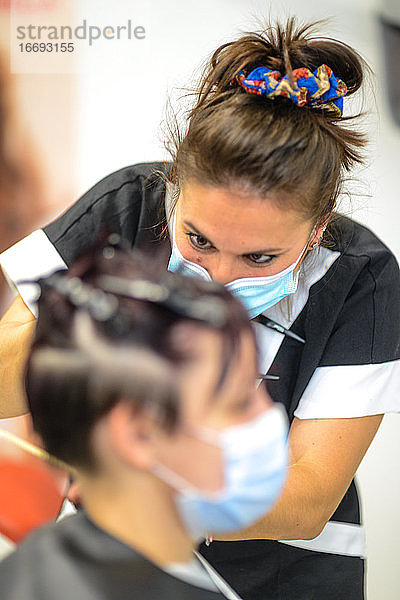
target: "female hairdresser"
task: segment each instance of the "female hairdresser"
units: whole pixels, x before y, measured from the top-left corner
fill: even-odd
[[[56,273],[42,282],[38,324],[27,367],[26,388],[34,426],[50,454],[72,466],[80,489],[84,511],[35,532],[0,565],[0,597],[4,600],[132,599],[191,600],[238,599],[237,595],[215,574],[204,559],[193,555],[197,540],[213,530],[231,532],[261,517],[277,498],[286,474],[286,417],[258,385],[255,338],[244,308],[220,285],[158,270],[153,261],[144,261],[108,245],[96,256],[87,255],[67,272]]]
[[[56,221],[16,245],[2,256],[3,267],[13,281],[35,278],[39,272],[65,266],[106,226],[149,253],[164,246],[168,268],[223,283],[243,301],[254,324],[261,350],[260,369],[276,379],[266,382],[271,397],[285,405],[290,420],[291,466],[285,491],[273,510],[255,525],[223,541],[213,541],[201,551],[246,600],[274,598],[354,600],[363,598],[364,539],[354,475],[386,412],[399,410],[400,363],[399,358],[400,312],[399,273],[394,255],[368,229],[334,211],[346,172],[361,162],[365,138],[343,114],[343,105],[362,86],[364,65],[358,54],[345,43],[311,36],[312,28],[297,28],[292,19],[286,25],[268,28],[263,35],[247,35],[216,49],[200,83],[186,133],[177,136],[172,166],[160,163],[138,165],[120,170],[102,180]],[[6,319],[2,345],[8,357],[6,398],[14,415],[25,410],[18,393],[18,360],[30,335],[29,312],[19,298]],[[165,204],[170,235],[162,236],[165,217],[159,211]],[[29,290],[20,287],[21,296],[29,303]]]

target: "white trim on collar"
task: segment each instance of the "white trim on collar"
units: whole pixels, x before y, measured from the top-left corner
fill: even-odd
[[[263,314],[267,317],[288,328],[292,325],[306,304],[309,296],[309,292],[311,287],[324,276],[340,255],[340,252],[335,251],[322,247],[320,247],[307,256],[301,268],[297,291],[289,297],[282,300],[274,306],[266,310]],[[253,323],[260,353],[259,362],[259,372],[264,374],[268,372],[284,338],[284,335],[255,322]]]
[[[13,542],[7,537],[0,533],[0,561],[4,559],[5,558],[16,549],[16,544]]]

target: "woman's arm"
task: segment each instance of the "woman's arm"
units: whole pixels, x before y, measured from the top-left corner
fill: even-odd
[[[17,297],[9,309],[0,321],[0,418],[8,418],[18,416],[28,412],[23,385],[22,377],[25,364],[36,321],[31,312],[24,303],[21,297]]]
[[[228,540],[261,539],[289,540],[302,539],[313,539],[321,532],[326,523],[335,511],[350,484],[361,461],[373,439],[382,420],[382,414],[364,417],[343,419],[318,419],[302,420],[295,418],[290,429],[290,464],[288,478],[281,497],[273,509],[262,519],[247,529],[228,537],[218,538]]]
[[[290,433],[291,456],[287,482],[280,499],[270,513],[249,529],[231,537],[231,539],[270,539],[281,540],[312,539],[318,536],[335,511],[348,488],[361,461],[377,431],[382,419],[382,413],[399,410],[400,361],[399,356],[400,308],[400,280],[397,262],[392,254],[367,229],[344,220],[342,241],[352,232],[345,252],[337,260],[336,264],[314,291],[305,309],[305,338],[311,342],[305,345],[299,365],[299,372],[295,388],[302,391],[296,407]],[[295,397],[287,399],[294,403]]]

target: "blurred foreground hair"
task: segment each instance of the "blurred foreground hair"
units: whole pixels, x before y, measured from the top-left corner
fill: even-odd
[[[41,281],[41,295],[38,302],[39,318],[26,370],[26,391],[35,429],[41,436],[48,452],[77,468],[96,469],[96,461],[91,449],[90,434],[94,424],[120,401],[128,402],[134,412],[149,408],[165,429],[172,432],[179,420],[179,394],[176,382],[180,367],[196,357],[174,333],[178,325],[189,322],[218,331],[223,339],[220,374],[215,388],[220,387],[237,354],[236,350],[242,331],[252,332],[246,311],[222,286],[213,282],[204,282],[175,273],[166,272],[153,256],[151,260],[109,245],[99,250],[88,252],[74,263],[68,272],[59,272]]]

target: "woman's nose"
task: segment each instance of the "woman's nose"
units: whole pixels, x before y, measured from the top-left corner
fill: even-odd
[[[234,259],[227,258],[223,257],[219,257],[214,259],[211,264],[207,265],[207,269],[212,279],[213,280],[224,285],[234,280],[235,279],[234,264]]]

